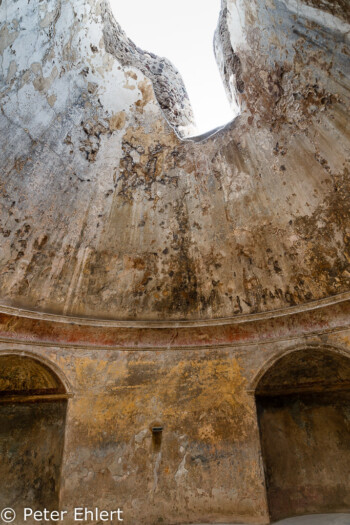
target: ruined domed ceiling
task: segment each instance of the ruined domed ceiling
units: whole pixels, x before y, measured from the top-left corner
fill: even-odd
[[[57,314],[121,320],[192,320],[217,319],[315,304],[322,299],[342,297],[350,290],[349,154],[350,36],[350,3],[346,0],[224,0],[215,39],[215,51],[228,96],[239,101],[242,113],[226,127],[206,136],[193,138],[193,114],[180,75],[168,61],[138,49],[115,22],[105,0],[50,0],[46,2],[2,0],[0,7],[1,90],[0,139],[1,144],[0,305]]]

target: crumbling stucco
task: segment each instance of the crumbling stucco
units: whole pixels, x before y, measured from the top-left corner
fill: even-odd
[[[1,134],[3,153],[1,284],[2,303],[31,309],[117,319],[196,319],[227,317],[288,307],[342,293],[349,289],[348,174],[349,134],[347,119],[349,90],[348,43],[342,18],[340,31],[298,17],[288,3],[225,3],[226,37],[230,34],[232,52],[225,46],[226,76],[240,100],[242,114],[230,126],[203,142],[181,141],[168,124],[154,95],[155,81],[140,65],[126,65],[117,48],[111,55],[112,42],[127,42],[116,25],[112,39],[112,20],[105,15],[105,3],[80,1],[73,4],[52,1],[37,9],[30,4],[20,9],[19,3],[1,7],[7,30],[4,34]],[[236,9],[240,9],[241,37],[232,25]],[[265,26],[275,28],[271,33],[261,31]]]
[[[2,1],[0,6],[1,92],[0,136],[1,158],[0,187],[0,358],[8,372],[0,381],[11,390],[23,362],[5,356],[32,357],[57,373],[70,396],[64,430],[64,451],[57,446],[61,479],[51,495],[63,508],[92,503],[106,507],[123,506],[126,524],[218,521],[267,524],[270,517],[254,396],[260,381],[281,357],[301,351],[308,357],[330,354],[349,358],[350,225],[349,218],[349,9],[347,3],[282,0],[224,0],[215,42],[216,53],[228,94],[240,104],[242,114],[223,129],[205,138],[181,139],[191,123],[190,105],[176,71],[165,61],[136,49],[110,17],[105,0]],[[299,359],[289,358],[294,379],[303,372]],[[154,443],[151,426],[163,426],[162,440]],[[342,383],[338,367],[331,388]],[[284,375],[271,379],[284,385]],[[37,376],[35,366],[28,376]],[[164,94],[164,83],[172,88]]]
[[[196,130],[195,122],[193,113],[186,89],[179,72],[170,61],[163,57],[161,58],[150,52],[145,51],[137,47],[127,36],[115,19],[107,1],[101,4],[103,23],[103,33],[106,50],[114,56],[124,66],[132,66],[137,68],[148,78],[152,81],[154,93],[159,104],[162,109],[167,120],[176,130],[180,136],[184,137],[194,135]],[[152,98],[152,93],[148,86],[149,93],[148,97]]]

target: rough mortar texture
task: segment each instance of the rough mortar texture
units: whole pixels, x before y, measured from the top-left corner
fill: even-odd
[[[162,61],[142,54],[134,48],[111,18],[104,2],[81,0],[72,3],[53,0],[44,4],[3,2],[0,8],[4,22],[2,30],[1,141],[2,154],[0,286],[3,304],[48,312],[118,319],[198,319],[230,317],[300,305],[348,291],[350,283],[349,190],[349,59],[348,24],[335,16],[305,5],[312,11],[312,21],[296,14],[292,2],[228,2],[225,9],[225,65],[243,113],[225,129],[202,141],[181,140],[168,123],[155,96],[157,74],[148,72],[151,62],[161,69]],[[174,83],[174,93],[160,87],[165,77],[171,82],[171,75],[159,75],[159,89],[173,100],[173,110],[184,97],[179,83]],[[242,26],[238,32],[235,10],[240,7]],[[226,45],[230,34],[231,46]]]
[[[218,63],[228,95],[242,110],[234,121],[206,136],[187,138],[194,132],[191,108],[180,76],[168,61],[136,48],[113,19],[106,0],[2,0],[0,9],[0,397],[2,476],[8,479],[6,496],[19,509],[21,492],[38,505],[123,507],[125,524],[236,523],[267,524],[273,518],[303,512],[350,511],[350,494],[343,467],[349,464],[349,401],[350,313],[349,121],[350,69],[350,5],[343,0],[224,0],[214,42]],[[300,461],[283,453],[283,440],[272,431],[276,423],[296,436],[293,446]],[[330,451],[322,463],[322,482],[317,488],[318,442]],[[277,458],[286,458],[291,465],[283,485],[280,474],[285,465]],[[295,403],[275,400],[278,391],[282,398],[297,396]],[[152,426],[163,426],[162,437],[152,435]],[[275,455],[266,444],[273,435]],[[336,510],[328,500],[336,494]],[[303,491],[302,502],[294,495]]]

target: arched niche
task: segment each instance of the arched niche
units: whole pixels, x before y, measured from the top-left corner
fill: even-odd
[[[62,381],[50,367],[31,357],[12,354],[0,356],[0,479],[7,481],[2,484],[0,494],[0,508],[11,507],[15,509],[19,518],[23,513],[23,507],[29,507],[36,509],[58,509],[60,478],[64,441],[68,393]]]
[[[270,516],[273,521],[288,517],[306,514],[345,512],[350,511],[350,487],[349,483],[350,461],[350,358],[331,350],[311,348],[290,353],[282,357],[269,368],[261,378],[256,388],[255,394]]]

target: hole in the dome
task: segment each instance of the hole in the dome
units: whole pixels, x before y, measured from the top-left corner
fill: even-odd
[[[238,108],[232,108],[226,95],[225,90],[215,58],[213,48],[213,37],[217,24],[222,0],[178,0],[174,3],[162,0],[127,0],[109,0],[115,17],[129,38],[139,47],[170,60],[179,71],[182,77],[187,90],[194,114],[196,123],[196,134],[200,135],[226,124],[234,118],[239,112]]]

